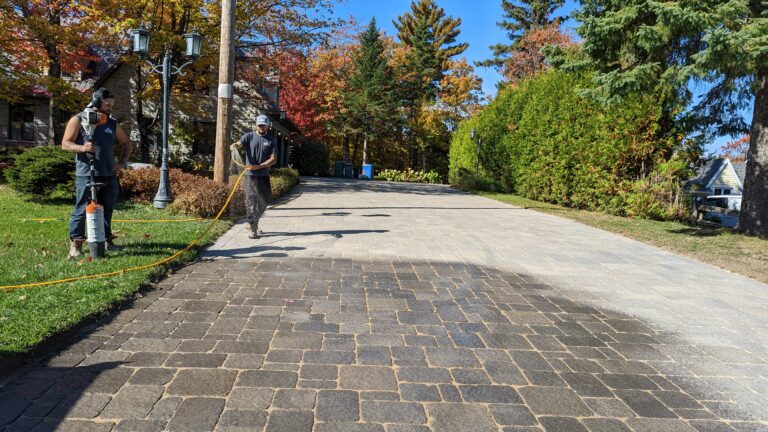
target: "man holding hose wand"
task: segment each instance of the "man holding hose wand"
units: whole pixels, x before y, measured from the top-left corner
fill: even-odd
[[[258,239],[260,234],[258,227],[259,220],[266,209],[271,198],[270,167],[276,163],[275,143],[274,138],[270,132],[270,123],[267,115],[259,115],[256,120],[256,130],[243,135],[238,142],[231,145],[230,150],[245,149],[246,163],[250,168],[244,175],[244,187],[246,199],[246,214],[251,230],[250,239]]]

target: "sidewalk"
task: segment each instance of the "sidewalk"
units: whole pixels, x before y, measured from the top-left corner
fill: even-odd
[[[249,240],[243,224],[236,225],[202,256],[202,260],[163,281],[159,288],[110,321],[86,330],[61,352],[24,371],[0,388],[0,424],[11,430],[64,430],[425,431],[768,431],[768,286],[608,233],[570,221],[454,191],[448,187],[304,178],[302,196],[266,212],[263,239]]]

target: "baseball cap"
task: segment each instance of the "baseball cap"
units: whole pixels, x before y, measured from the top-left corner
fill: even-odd
[[[269,126],[270,123],[268,117],[265,115],[259,115],[256,120],[256,125],[264,125]]]

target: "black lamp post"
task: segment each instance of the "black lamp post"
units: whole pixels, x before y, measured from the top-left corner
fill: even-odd
[[[168,163],[169,113],[170,81],[171,75],[177,74],[184,75],[181,70],[193,62],[200,55],[202,40],[202,36],[196,31],[184,35],[186,42],[186,55],[191,60],[179,67],[171,66],[171,52],[166,47],[162,65],[156,65],[147,60],[152,72],[162,74],[163,91],[162,142],[162,162],[160,170],[160,182],[153,204],[155,208],[164,208],[173,200],[168,176],[169,170]],[[133,50],[140,58],[144,58],[149,49],[149,32],[143,25],[138,29],[130,30],[133,37]]]
[[[477,148],[476,169],[476,177],[480,176],[479,175],[480,150],[482,142],[478,134],[476,144]],[[476,135],[476,130],[471,128],[470,132],[470,136],[471,140],[474,140]]]

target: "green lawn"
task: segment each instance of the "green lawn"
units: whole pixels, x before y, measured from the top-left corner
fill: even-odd
[[[679,222],[665,222],[642,219],[632,219],[595,212],[566,208],[534,201],[514,195],[483,192],[478,193],[483,196],[514,205],[574,220],[584,224],[612,232],[682,255],[755,279],[768,284],[768,240],[736,234],[731,229],[694,226]]]
[[[149,264],[170,256],[183,248],[206,229],[210,221],[158,223],[113,223],[113,230],[118,237],[116,243],[126,248],[110,255],[107,260],[67,260],[68,242],[68,218],[71,211],[71,204],[39,204],[25,201],[5,184],[0,186],[0,264],[0,286],[23,284],[96,274]],[[159,266],[118,276],[39,287],[0,291],[0,357],[24,353],[50,336],[68,329],[89,317],[102,313],[118,302],[131,296],[155,274],[164,271]],[[142,205],[122,204],[116,210],[112,219],[188,219],[182,215],[172,215],[167,212]],[[191,261],[200,247],[209,244],[232,225],[231,221],[222,220],[216,223],[207,236],[200,241],[196,247],[178,258],[176,262]],[[38,222],[31,218],[58,218],[54,221]]]

